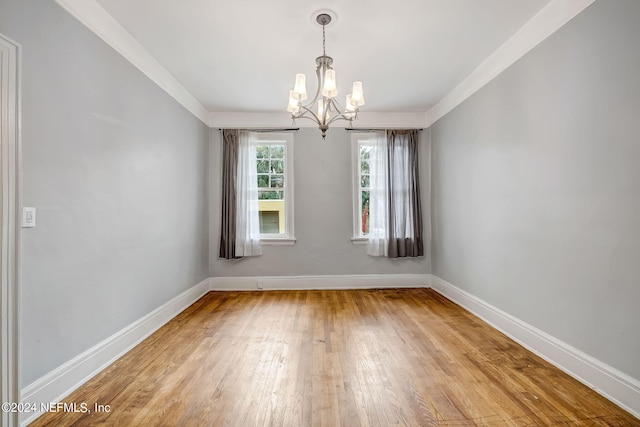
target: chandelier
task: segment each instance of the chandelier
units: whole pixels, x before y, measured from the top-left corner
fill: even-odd
[[[316,58],[316,74],[318,83],[316,93],[313,99],[307,103],[302,103],[307,99],[306,78],[304,74],[296,74],[294,89],[289,92],[289,102],[287,111],[291,113],[293,121],[299,118],[309,119],[317,123],[324,140],[330,124],[337,120],[346,120],[351,123],[357,116],[360,106],[365,105],[361,81],[353,82],[352,92],[346,96],[344,109],[336,99],[337,93],[336,74],[332,67],[333,59],[325,53],[325,26],[329,24],[332,19],[328,13],[320,13],[316,18],[317,23],[322,25],[323,43],[323,55]]]

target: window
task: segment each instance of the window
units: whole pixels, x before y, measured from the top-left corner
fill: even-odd
[[[370,155],[374,145],[374,139],[377,134],[369,133],[353,133],[352,138],[353,182],[353,228],[354,226],[352,240],[354,243],[365,242],[368,236],[369,231],[370,183],[371,185],[370,166]]]
[[[415,129],[399,130],[352,134],[353,182],[353,243],[367,243],[367,254],[392,258],[417,257],[424,255],[423,232],[419,177],[419,131]]]
[[[293,209],[293,135],[288,133],[256,133],[251,143],[255,146],[260,235],[262,244],[291,244],[295,241],[294,232]]]

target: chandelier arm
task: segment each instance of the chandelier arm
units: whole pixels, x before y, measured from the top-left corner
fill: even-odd
[[[304,105],[308,108],[315,108],[317,101],[323,98],[322,91],[324,87],[325,71],[333,68],[329,65],[332,63],[333,59],[325,55],[316,58],[317,67],[316,69],[317,85],[317,89],[315,95],[312,100]]]
[[[334,109],[336,113],[333,117],[331,117],[327,123],[328,126],[330,124],[337,120],[342,119],[350,121],[352,120],[347,117],[347,114],[352,114],[355,112],[348,112],[344,109],[341,106],[338,101],[334,98],[330,99],[330,104],[333,104]]]
[[[359,109],[359,107],[354,107],[354,110],[348,110],[345,105],[344,109],[338,100],[334,98],[333,101],[334,101],[336,105],[336,109],[343,112],[342,114],[351,114],[357,112]]]
[[[334,105],[334,108],[338,111],[345,111],[346,109],[347,108],[343,108],[341,104],[338,102],[336,97],[332,98],[331,100]]]
[[[330,118],[331,114],[331,106],[332,106],[331,102],[331,98],[325,97],[323,96],[322,100],[323,102],[323,113],[322,122],[323,126],[328,124],[328,119]]]
[[[300,116],[295,119],[306,119],[310,120],[319,125],[321,125],[314,117],[304,116]]]
[[[321,122],[319,118],[315,113],[315,112],[306,106],[301,106],[299,107],[307,111],[296,118],[304,118],[309,119],[315,121],[319,124],[321,124]],[[308,117],[307,113],[310,113],[312,117]]]
[[[318,65],[316,69],[317,82],[318,82],[316,93],[313,99],[308,103],[305,105],[307,106],[303,108],[308,109],[316,104],[321,94],[323,86],[324,86],[324,74],[321,70],[322,65]]]
[[[343,114],[348,114],[355,113],[360,110],[358,109],[361,107],[356,106],[355,105],[354,110],[347,110],[346,106],[343,108],[339,101],[338,102],[336,97],[332,100],[335,102],[336,106],[336,108],[343,112]]]
[[[335,110],[335,105],[334,107],[334,115],[330,117],[328,117],[327,122],[326,124],[329,125],[330,124],[339,118],[342,114],[343,113],[339,110]],[[332,111],[329,108],[328,113]],[[328,103],[331,105],[331,102]]]
[[[357,110],[352,111],[348,111],[342,107],[340,103],[334,98],[329,98],[325,100],[325,96],[321,98],[326,105],[327,114],[328,118],[325,124],[313,109],[321,96],[316,96],[311,102],[305,105],[300,105],[300,107],[306,111],[294,118],[305,118],[314,121],[319,125],[324,124],[328,125],[338,120],[343,119],[349,121],[351,121],[357,118]],[[330,116],[331,112],[335,112],[334,116]],[[350,119],[349,115],[353,115]]]
[[[337,114],[333,117],[327,122],[327,125],[329,125],[334,122],[338,120],[344,120],[351,121],[354,119],[346,117],[345,113],[339,113],[341,114]]]
[[[351,122],[356,119],[357,119],[357,115],[358,111],[357,109],[353,111],[344,111],[340,112],[340,111],[333,117],[331,119],[328,124],[330,124],[337,120],[343,119],[348,121]]]

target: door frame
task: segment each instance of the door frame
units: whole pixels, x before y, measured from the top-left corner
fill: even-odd
[[[0,277],[1,287],[0,300],[2,321],[0,331],[1,373],[0,402],[20,403],[19,365],[19,257],[20,229],[19,225],[20,213],[20,167],[21,127],[20,116],[21,108],[20,85],[21,49],[19,45],[0,33],[0,196],[2,200],[0,214],[1,219],[0,238]],[[18,411],[0,411],[0,425],[10,427],[19,426]]]

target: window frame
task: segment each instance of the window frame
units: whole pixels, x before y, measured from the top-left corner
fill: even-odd
[[[351,134],[352,179],[352,197],[353,205],[352,209],[353,221],[353,225],[351,241],[357,245],[363,245],[368,243],[368,236],[362,233],[362,218],[361,185],[361,174],[360,147],[363,145],[370,145],[366,142],[372,143],[372,138],[376,134],[372,132],[356,132]]]
[[[260,238],[261,244],[267,246],[292,245],[296,242],[295,233],[294,210],[294,170],[293,163],[294,155],[293,151],[294,147],[294,137],[292,133],[272,132],[256,132],[254,138],[251,139],[251,143],[254,147],[266,145],[284,145],[284,187],[285,219],[284,234],[274,234],[276,233],[261,234]]]

